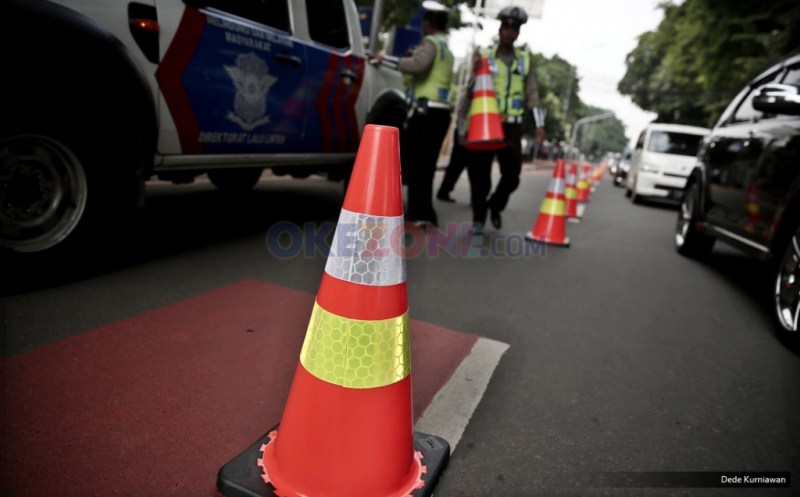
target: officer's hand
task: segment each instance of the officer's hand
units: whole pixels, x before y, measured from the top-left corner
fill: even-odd
[[[482,58],[478,49],[476,49],[473,53],[472,59],[473,71],[476,71],[482,67]]]
[[[383,59],[383,55],[377,54],[368,54],[368,58],[373,62],[377,64],[378,64],[382,63]]]
[[[536,141],[537,145],[541,145],[544,140],[546,135],[544,127],[540,127],[536,128]]]

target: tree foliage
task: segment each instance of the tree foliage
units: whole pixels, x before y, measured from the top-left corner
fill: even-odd
[[[686,0],[678,6],[670,1],[658,5],[664,12],[664,18],[655,31],[649,31],[640,35],[638,45],[626,58],[627,72],[618,85],[619,92],[630,96],[640,108],[658,113],[657,121],[711,126],[733,97],[754,77],[792,50],[800,46],[800,3],[795,0]]]

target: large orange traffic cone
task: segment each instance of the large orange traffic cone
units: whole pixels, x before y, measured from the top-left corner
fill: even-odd
[[[589,201],[589,183],[587,179],[587,172],[585,167],[580,169],[580,173],[578,178],[577,189],[577,198],[578,202],[584,203]],[[573,162],[572,168],[578,168],[577,163]]]
[[[273,495],[297,497],[391,496],[430,495],[449,457],[449,445],[443,439],[413,432],[407,292],[403,240],[404,236],[398,129],[371,125],[365,128],[349,185],[281,423],[249,449],[220,470],[217,487],[228,495]]]
[[[499,112],[488,59],[483,57],[481,67],[477,69],[473,90],[473,97],[470,109],[469,128],[465,144],[465,148],[472,150],[498,150],[507,146],[505,139]]]
[[[541,206],[539,215],[532,231],[525,236],[527,240],[563,246],[569,246],[569,240],[566,236],[565,195],[565,161],[557,161],[553,176],[550,182],[546,196]]]
[[[578,203],[578,192],[576,186],[578,172],[577,163],[572,163],[566,182],[565,193],[565,215],[569,218],[579,219],[580,217],[577,207]],[[564,163],[566,162],[562,159],[557,161],[557,168],[559,162]]]
[[[594,193],[595,189],[594,190],[592,168],[590,164],[586,164],[583,166],[586,178],[588,190],[587,201],[590,197],[591,193]]]

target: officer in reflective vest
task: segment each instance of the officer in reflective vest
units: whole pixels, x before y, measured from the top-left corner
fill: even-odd
[[[518,187],[522,160],[521,139],[523,132],[523,119],[527,108],[531,110],[536,129],[536,140],[539,145],[544,139],[544,115],[540,106],[537,82],[531,66],[531,52],[515,49],[514,44],[519,34],[520,26],[527,22],[527,15],[523,9],[516,7],[503,8],[497,17],[501,22],[499,33],[499,46],[474,53],[473,66],[476,70],[482,62],[482,56],[488,60],[493,78],[494,87],[503,124],[503,129],[508,146],[496,152],[476,151],[469,150],[465,153],[471,188],[473,215],[476,233],[482,231],[489,210],[493,227],[499,229],[502,225],[501,212],[505,209],[511,193]],[[458,106],[458,129],[460,140],[464,140],[471,99],[471,93],[466,91]],[[491,197],[487,201],[491,188],[491,167],[496,153],[500,165],[501,179]]]
[[[405,179],[408,186],[408,208],[405,213],[407,219],[420,225],[430,224],[437,226],[438,220],[432,203],[433,189],[433,180],[441,147],[449,126],[451,117],[450,98],[450,87],[453,73],[454,57],[449,49],[445,35],[449,10],[438,2],[427,0],[422,3],[426,11],[422,25],[423,40],[410,56],[398,59],[390,56],[370,56],[386,66],[395,68],[405,74],[406,93],[411,109],[407,123],[401,135],[401,154]]]

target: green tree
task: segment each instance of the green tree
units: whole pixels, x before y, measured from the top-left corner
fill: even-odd
[[[630,96],[639,107],[658,113],[658,121],[711,126],[737,92],[762,71],[800,44],[800,3],[795,0],[686,0],[679,5],[667,1],[659,6],[664,12],[664,18],[655,31],[643,33],[636,48],[627,56],[627,72],[618,85],[619,92]]]
[[[609,152],[622,152],[628,143],[628,140],[625,135],[625,125],[615,116],[598,121],[592,122],[582,125],[579,129],[578,145],[582,153],[592,155],[596,158],[601,156]],[[591,106],[585,106],[585,117],[607,113],[612,111]]]

